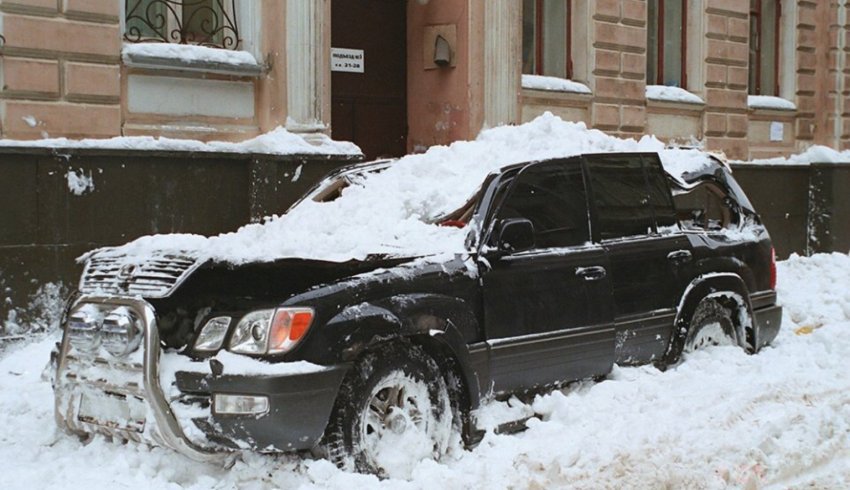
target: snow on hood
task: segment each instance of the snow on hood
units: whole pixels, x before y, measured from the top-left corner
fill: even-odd
[[[157,138],[148,136],[117,137],[105,139],[86,139],[76,140],[64,138],[51,138],[35,140],[18,140],[0,139],[0,147],[26,147],[72,149],[128,150],[210,152],[241,153],[257,153],[281,155],[307,154],[360,155],[362,150],[351,142],[335,141],[324,135],[317,135],[315,143],[308,142],[303,138],[280,127],[271,131],[242,142],[233,142],[217,141],[205,142],[188,139]]]
[[[270,261],[285,258],[300,258],[339,262],[365,259],[368,255],[413,256],[463,252],[467,230],[428,224],[429,220],[460,208],[477,190],[489,174],[511,164],[588,153],[613,152],[658,152],[665,166],[675,178],[711,165],[710,156],[698,150],[666,150],[664,144],[653,136],[645,136],[639,140],[617,138],[586,127],[584,123],[567,122],[547,112],[531,122],[518,126],[505,126],[484,130],[474,141],[460,141],[447,146],[435,146],[422,154],[405,156],[380,173],[371,174],[345,189],[339,199],[323,203],[304,201],[284,215],[267,219],[264,223],[247,225],[235,232],[211,237],[182,234],[147,236],[118,248],[104,249],[98,252],[136,257],[171,253],[194,256],[234,264]]]

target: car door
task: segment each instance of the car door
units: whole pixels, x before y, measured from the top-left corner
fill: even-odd
[[[495,232],[505,220],[521,218],[531,221],[534,227],[534,245],[528,249],[509,253],[485,254],[482,269],[485,333],[489,350],[490,377],[496,392],[509,392],[607,373],[612,366],[614,335],[611,312],[611,289],[605,250],[601,246],[590,243],[588,207],[582,168],[579,159],[532,164],[523,169],[513,180],[491,219]],[[498,233],[494,233],[488,243],[495,247]]]
[[[592,212],[596,226],[594,234],[608,253],[611,282],[613,289],[616,334],[615,355],[617,364],[638,364],[660,358],[666,351],[675,318],[677,304],[691,267],[692,255],[690,242],[678,227],[669,186],[658,158],[642,155],[607,155],[587,155],[586,162],[592,197]]]

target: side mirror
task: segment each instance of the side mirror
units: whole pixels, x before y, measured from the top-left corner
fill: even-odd
[[[534,227],[530,220],[522,218],[509,218],[501,221],[499,225],[499,235],[498,245],[499,251],[507,253],[518,252],[530,249],[535,246]]]

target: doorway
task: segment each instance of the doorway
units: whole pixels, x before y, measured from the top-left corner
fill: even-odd
[[[407,2],[403,0],[336,0],[331,3],[332,89],[332,110],[331,114],[332,134],[334,139],[352,141],[360,147],[367,159],[404,155],[407,151]]]

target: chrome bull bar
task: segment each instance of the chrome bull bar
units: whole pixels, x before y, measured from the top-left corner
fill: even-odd
[[[143,375],[144,399],[154,417],[154,429],[151,433],[157,443],[174,450],[196,461],[223,464],[227,459],[227,453],[199,446],[186,436],[163,391],[159,375],[161,348],[155,313],[153,307],[144,299],[132,297],[104,296],[85,295],[75,299],[69,311],[81,303],[106,304],[117,307],[124,306],[130,308],[138,314],[144,324],[143,357]],[[65,330],[63,336],[56,368],[55,386],[55,415],[57,424],[68,429],[75,430],[71,421],[66,420],[66,415],[74,414],[61,406],[62,397],[59,392],[68,381],[62,377],[67,368],[69,341],[66,325],[62,325]],[[122,435],[120,430],[105,430],[100,432],[118,435],[129,440],[137,440],[138,436]]]

